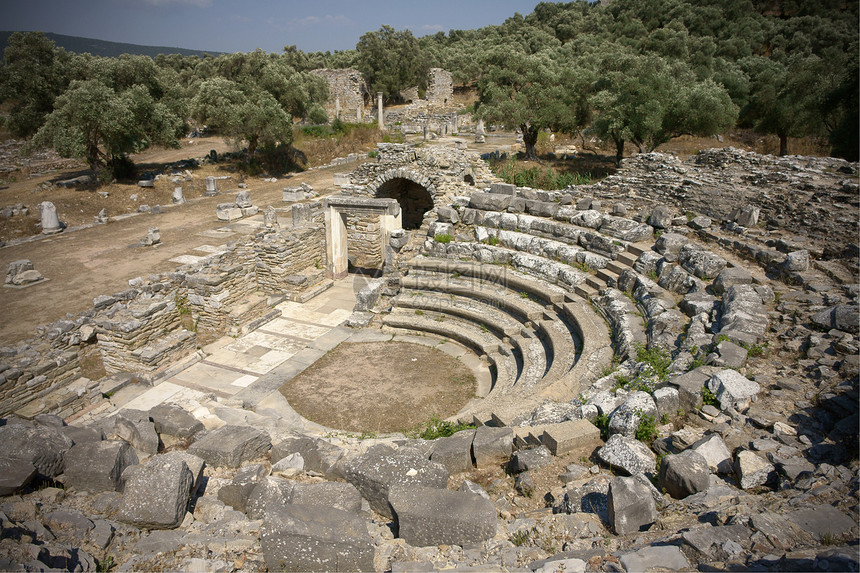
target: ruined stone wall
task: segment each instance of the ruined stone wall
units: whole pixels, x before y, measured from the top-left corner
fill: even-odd
[[[384,255],[382,240],[380,233],[380,218],[378,214],[363,213],[347,214],[348,252],[349,261],[353,266],[363,268],[381,268],[383,263]]]
[[[28,417],[41,413],[52,413],[66,418],[102,400],[102,384],[82,377],[82,358],[99,355],[107,373],[129,372],[143,379],[154,379],[170,365],[193,354],[198,345],[257,320],[269,311],[266,293],[285,294],[323,280],[325,265],[325,237],[320,211],[309,214],[316,226],[277,233],[261,233],[234,244],[224,253],[170,272],[130,280],[128,289],[118,293],[96,297],[91,308],[74,319],[63,320],[38,328],[34,338],[13,347],[0,348],[0,417],[14,413]],[[306,276],[305,284],[291,284],[285,277]]]
[[[420,149],[408,144],[386,144],[382,143],[377,145],[378,155],[376,162],[367,162],[357,167],[349,176],[350,184],[341,185],[341,192],[350,195],[375,197],[380,187],[392,179],[399,178],[407,179],[425,188],[430,194],[436,206],[446,204],[456,195],[469,195],[472,191],[482,189],[500,181],[491,171],[488,166],[477,153],[461,149],[437,146]]]
[[[324,270],[326,266],[325,231],[324,226],[320,226],[319,217],[309,219],[310,225],[303,228],[281,231],[272,231],[260,234],[254,244],[254,258],[256,266],[256,283],[262,291],[268,294],[286,293],[294,293],[320,282],[324,277]]]
[[[310,72],[321,76],[327,80],[329,87],[329,98],[325,105],[326,110],[330,119],[334,119],[336,115],[336,102],[339,101],[341,119],[345,121],[354,121],[364,119],[365,104],[370,98],[364,78],[359,71],[352,69],[333,69],[323,68]]]
[[[429,69],[428,86],[425,97],[425,99],[433,106],[443,107],[449,105],[453,102],[453,81],[451,73],[441,68],[433,68]]]

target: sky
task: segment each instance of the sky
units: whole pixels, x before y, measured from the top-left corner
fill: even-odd
[[[222,52],[249,52],[259,48],[268,52],[280,52],[284,46],[293,45],[305,52],[353,49],[362,34],[389,25],[399,30],[408,29],[417,37],[453,29],[471,29],[500,24],[516,12],[525,15],[531,13],[538,0],[190,0],[0,0],[0,30],[17,31],[41,31],[118,42]]]

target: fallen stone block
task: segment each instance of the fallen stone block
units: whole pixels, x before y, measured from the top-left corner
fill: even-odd
[[[221,487],[218,492],[218,499],[227,505],[238,511],[245,512],[247,502],[252,492],[260,481],[267,475],[268,471],[262,464],[252,464],[243,467],[237,472],[231,483]]]
[[[206,433],[188,448],[188,452],[201,458],[211,467],[240,467],[242,463],[256,459],[265,455],[271,446],[271,438],[267,432],[247,426],[228,425]]]
[[[13,495],[28,485],[37,476],[37,471],[33,464],[25,460],[10,458],[4,456],[0,458],[0,496]]]
[[[495,535],[497,521],[495,508],[491,502],[479,495],[463,492],[417,486],[406,486],[398,485],[392,487],[389,494],[389,500],[394,511],[397,525],[397,536],[414,546],[424,546],[448,544],[461,546],[485,542]]]
[[[351,513],[332,508],[324,508],[317,506],[287,505],[267,513],[261,528],[261,546],[265,562],[269,570],[297,572],[316,571],[374,571],[374,545],[363,520]]]
[[[735,473],[742,489],[749,489],[767,483],[775,473],[775,467],[764,459],[753,452],[748,450],[743,450],[738,453],[735,459],[734,466]]]
[[[155,430],[160,434],[166,434],[178,438],[188,438],[203,430],[204,428],[203,424],[187,411],[174,404],[159,404],[149,410],[149,415],[155,426]]]
[[[661,545],[657,546],[648,546],[619,556],[619,560],[626,571],[646,571],[654,569],[667,570],[687,570],[690,565],[680,548],[673,545]]]
[[[646,472],[653,473],[656,469],[656,458],[654,453],[646,446],[634,438],[629,438],[615,433],[597,453],[599,459],[614,468],[630,475]]]
[[[661,462],[658,480],[658,487],[671,495],[674,499],[682,499],[697,492],[707,490],[709,483],[709,472],[708,463],[702,455],[692,450],[687,450],[677,455],[670,454],[664,457]]]
[[[473,439],[475,434],[475,430],[465,430],[456,433],[451,436],[435,440],[429,454],[429,460],[444,465],[450,474],[465,472],[473,468],[471,451]]]
[[[76,444],[65,454],[65,485],[71,488],[92,493],[118,490],[121,482],[121,476],[126,467],[137,464],[138,458],[134,450],[127,442],[119,440],[107,440],[109,441],[87,442]]]
[[[546,426],[541,439],[542,443],[547,447],[554,456],[558,456],[579,448],[597,445],[600,440],[600,430],[587,420],[577,419]]]
[[[623,535],[633,532],[647,530],[657,519],[656,505],[647,487],[636,479],[631,477],[616,477],[610,483],[608,498],[608,512],[610,525],[617,535]]]
[[[472,444],[472,453],[477,467],[480,468],[507,462],[511,455],[513,442],[513,431],[509,428],[497,428],[486,426],[480,426],[476,429]]]
[[[442,489],[446,488],[449,474],[444,465],[428,460],[417,452],[397,453],[390,450],[378,449],[371,450],[346,465],[345,472],[346,480],[354,485],[368,502],[373,510],[393,520],[394,516],[388,497],[390,488],[395,485],[421,486]]]
[[[119,510],[117,514],[117,520],[139,528],[152,529],[173,529],[181,524],[185,516],[194,477],[184,461],[174,458],[165,458],[161,456],[154,456],[137,470],[126,483]]]
[[[63,472],[65,453],[72,447],[73,442],[58,429],[47,427],[28,427],[23,425],[15,424],[0,427],[0,457],[22,460],[34,466],[40,476],[52,478]]]
[[[310,506],[331,507],[352,513],[358,513],[362,506],[362,497],[359,491],[350,483],[338,482],[322,482],[320,483],[296,483],[293,488],[290,503]]]

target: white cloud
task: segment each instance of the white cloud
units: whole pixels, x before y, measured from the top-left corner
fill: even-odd
[[[446,28],[441,25],[435,24],[437,25],[424,25],[419,28],[420,30],[428,32],[433,32],[444,31],[445,29]]]
[[[291,29],[304,28],[309,28],[317,26],[346,26],[354,23],[349,18],[342,14],[327,14],[323,16],[317,16],[313,15],[298,19],[290,20],[286,23],[286,27]]]

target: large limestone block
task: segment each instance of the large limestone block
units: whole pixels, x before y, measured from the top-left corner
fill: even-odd
[[[554,456],[558,456],[579,448],[596,445],[600,439],[600,430],[586,419],[576,419],[556,424],[547,425],[541,438],[542,443],[547,447]]]
[[[331,507],[352,513],[358,513],[362,506],[362,497],[360,493],[352,484],[343,482],[322,482],[320,483],[296,483],[293,488],[290,503],[310,506]]]
[[[512,429],[507,427],[499,428],[484,426],[480,426],[476,429],[472,444],[472,451],[475,461],[476,466],[480,468],[507,462],[512,452],[513,442],[513,433]]]
[[[400,453],[379,449],[371,450],[348,463],[345,469],[346,480],[354,485],[368,502],[373,510],[393,520],[394,515],[389,502],[389,492],[391,487],[396,485],[421,486],[442,489],[446,488],[449,474],[444,465],[426,459],[417,452]]]
[[[656,504],[647,487],[637,479],[630,477],[616,477],[610,483],[608,498],[608,511],[610,525],[618,535],[624,535],[628,533],[645,530],[656,522],[657,516]]]
[[[10,458],[3,456],[0,459],[0,496],[12,495],[27,486],[36,476],[37,472],[33,464],[25,460]]]
[[[720,405],[720,409],[725,410],[732,407],[739,410],[749,405],[750,400],[756,396],[761,389],[757,383],[748,379],[737,371],[728,369],[715,374],[708,380],[707,387],[714,394]]]
[[[188,452],[201,458],[211,467],[239,467],[242,463],[256,459],[266,454],[271,446],[271,438],[267,432],[247,426],[241,426],[227,425],[207,433],[200,438],[189,448]]]
[[[445,466],[449,474],[459,473],[469,471],[473,468],[471,451],[473,439],[475,434],[475,430],[465,430],[454,434],[451,436],[435,440],[429,454],[429,459]]]
[[[276,511],[290,502],[292,498],[292,493],[296,483],[289,480],[274,476],[270,476],[257,483],[247,500],[246,505],[246,513],[249,519],[263,519],[268,511],[272,510]]]
[[[22,460],[31,464],[36,468],[40,476],[52,478],[63,472],[65,455],[74,443],[58,429],[47,427],[29,427],[17,424],[0,427],[0,457]]]
[[[120,486],[122,473],[127,467],[138,463],[138,457],[134,450],[127,442],[120,440],[110,440],[106,441],[88,442],[76,444],[65,454],[65,485],[74,489],[95,493],[107,491],[116,491]]]
[[[184,461],[172,457],[166,459],[162,456],[155,456],[138,469],[126,483],[117,519],[122,522],[141,528],[152,529],[172,529],[178,527],[184,519],[194,478]]]
[[[364,522],[354,514],[337,509],[302,505],[285,505],[266,513],[261,529],[261,547],[268,570],[297,572],[318,571],[374,571],[374,545]]]
[[[153,422],[158,433],[180,438],[186,438],[190,437],[204,429],[204,425],[191,414],[177,405],[171,404],[160,404],[149,410],[149,415]]]
[[[490,211],[503,211],[508,208],[513,197],[512,195],[497,193],[491,193],[475,192],[471,194],[469,206],[475,209]]]
[[[712,434],[701,439],[695,442],[690,448],[704,457],[711,471],[723,474],[730,474],[733,470],[731,453],[724,441],[718,434]]]
[[[300,454],[304,462],[304,469],[322,474],[329,480],[344,479],[342,464],[344,453],[342,449],[324,440],[303,436],[291,436],[274,445],[271,452],[271,462],[275,463],[292,454]]]
[[[398,485],[391,488],[389,498],[392,507],[396,516],[398,536],[413,546],[423,546],[447,544],[460,546],[481,543],[493,537],[496,530],[496,510],[491,501],[479,495],[467,492],[423,487]]]
[[[709,468],[706,459],[700,454],[692,450],[687,450],[677,455],[670,454],[664,457],[661,463],[658,480],[658,487],[671,495],[674,499],[682,499],[698,492],[707,490],[709,486]]]
[[[753,452],[748,450],[743,450],[737,454],[734,465],[735,473],[742,489],[747,489],[752,488],[766,483],[775,472],[775,467],[767,461]]]
[[[648,447],[637,440],[618,434],[613,434],[603,447],[598,450],[597,454],[600,460],[616,469],[631,475],[646,472],[654,472],[656,468],[656,456]]]

